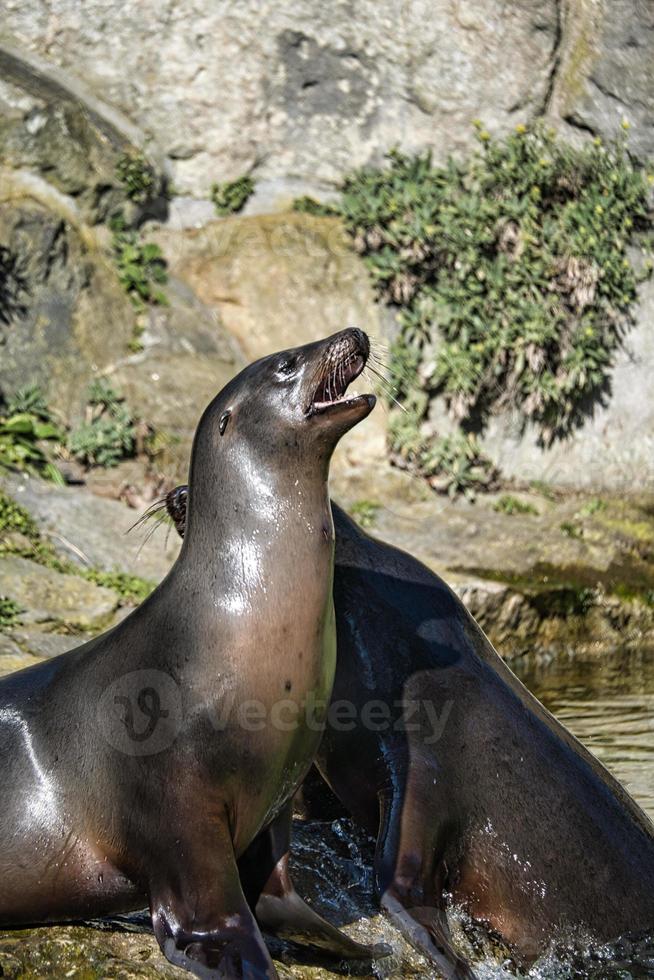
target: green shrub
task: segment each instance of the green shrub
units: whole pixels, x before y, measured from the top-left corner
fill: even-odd
[[[432,488],[438,492],[447,494],[452,497],[462,494],[473,500],[477,492],[494,489],[497,485],[498,472],[495,466],[482,452],[475,435],[458,432],[451,435],[425,439],[420,432],[420,418],[415,411],[391,413],[389,431],[391,446],[391,461],[401,468],[413,470],[424,475]]]
[[[136,203],[143,204],[156,193],[157,181],[154,169],[143,154],[134,151],[123,154],[119,159],[116,166],[116,177],[123,184],[127,197]]]
[[[505,140],[494,140],[478,125],[479,149],[465,162],[434,166],[428,154],[412,157],[393,151],[387,167],[363,169],[346,178],[337,210],[350,233],[356,250],[365,258],[379,296],[399,309],[400,336],[392,352],[391,370],[398,397],[408,409],[417,433],[434,397],[443,396],[451,416],[465,432],[482,430],[491,412],[510,407],[537,426],[543,445],[564,436],[581,423],[589,406],[607,390],[613,357],[632,316],[638,279],[628,247],[651,233],[649,177],[631,163],[623,138],[605,147],[598,139],[578,149],[565,144],[541,126],[528,130],[521,126]],[[298,208],[324,214],[324,207],[302,200]],[[433,454],[423,447],[414,453],[420,466]]]
[[[20,620],[20,616],[23,611],[22,607],[13,600],[11,598],[0,596],[0,630],[16,625]]]
[[[113,467],[122,459],[135,456],[136,446],[136,429],[134,420],[122,397],[106,379],[98,379],[89,386],[87,411],[85,420],[69,434],[68,447],[72,455],[87,466]]]
[[[516,514],[521,514],[538,515],[539,511],[533,504],[521,500],[513,495],[505,494],[498,499],[492,507],[495,511],[512,516]]]
[[[65,481],[54,462],[54,457],[64,437],[62,431],[54,422],[39,387],[31,386],[18,391],[4,407],[0,404],[0,471],[14,471],[39,475],[60,484]]]
[[[234,181],[211,184],[211,197],[218,215],[224,216],[239,212],[245,204],[254,191],[254,181],[248,176],[243,176]]]

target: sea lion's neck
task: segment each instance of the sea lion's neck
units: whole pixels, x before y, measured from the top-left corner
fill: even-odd
[[[251,554],[254,546],[259,550],[261,562],[272,548],[279,549],[278,554],[293,554],[294,550],[305,557],[315,539],[324,551],[324,543],[334,540],[327,481],[327,465],[318,460],[293,460],[264,467],[249,455],[243,454],[229,466],[225,465],[208,480],[202,472],[190,482],[186,529],[181,559],[199,560],[215,569],[221,560],[231,563],[238,552]]]

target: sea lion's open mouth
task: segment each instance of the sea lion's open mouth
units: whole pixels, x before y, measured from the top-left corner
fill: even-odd
[[[320,379],[309,406],[308,415],[321,414],[339,407],[349,407],[364,403],[369,406],[375,395],[354,393],[346,397],[348,386],[361,374],[365,367],[370,348],[366,334],[359,330],[352,330],[343,335],[328,351],[321,373]]]

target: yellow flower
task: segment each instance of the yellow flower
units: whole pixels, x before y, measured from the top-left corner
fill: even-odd
[[[647,178],[648,183],[653,184],[654,184],[654,174],[649,174],[648,173]]]
[[[595,333],[592,327],[587,327],[584,332],[586,337],[588,338],[592,338],[593,337]]]
[[[623,267],[625,268],[629,268],[630,262],[625,258],[622,263]]]
[[[479,137],[482,141],[486,142],[490,140],[491,136],[489,132],[488,131],[484,129],[479,133]]]
[[[472,125],[474,128],[479,129],[482,127],[482,123],[481,119],[477,118],[476,118],[472,120]]]
[[[537,200],[541,197],[541,193],[540,189],[537,185],[533,185],[531,189],[531,197]]]
[[[527,129],[526,125],[522,123],[518,123],[515,127],[515,129],[516,133],[521,134],[522,134],[526,133]]]
[[[595,212],[599,215],[603,214],[605,212],[604,211],[603,207],[599,204],[597,204],[595,208]]]
[[[600,137],[595,137],[593,141],[593,144],[598,147],[602,145],[602,141]]]
[[[550,161],[548,159],[544,158],[540,158],[539,161],[539,165],[542,167],[548,166]]]
[[[624,117],[622,118],[621,124],[622,128],[626,131],[630,129],[631,124],[630,124],[629,120]]]

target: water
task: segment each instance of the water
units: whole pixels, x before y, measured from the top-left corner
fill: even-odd
[[[636,651],[617,651],[613,654],[579,659],[557,659],[548,664],[513,667],[519,677],[550,711],[584,743],[622,783],[654,821],[654,649],[641,649]]]

